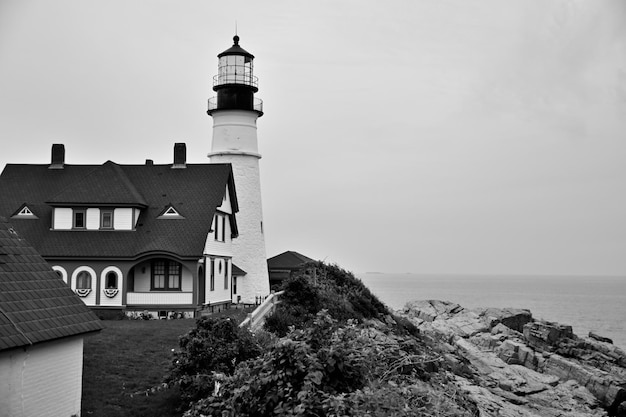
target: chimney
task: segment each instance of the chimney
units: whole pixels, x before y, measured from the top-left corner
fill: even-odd
[[[152,166],[154,163],[155,162],[151,159],[146,159],[145,161],[145,165],[150,166]]]
[[[174,162],[171,168],[176,169],[186,168],[186,143],[175,143],[174,148]]]
[[[63,144],[53,144],[51,154],[51,163],[48,169],[63,169],[64,167],[65,153],[65,149]]]

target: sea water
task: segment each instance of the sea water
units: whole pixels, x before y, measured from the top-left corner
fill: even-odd
[[[379,273],[358,273],[357,276],[386,304],[393,309],[401,309],[407,301],[433,299],[455,302],[467,308],[484,307],[508,307],[529,309],[535,319],[541,319],[571,325],[575,334],[586,337],[590,331],[612,339],[617,346],[626,349],[626,277],[576,276],[525,276],[435,275]]]

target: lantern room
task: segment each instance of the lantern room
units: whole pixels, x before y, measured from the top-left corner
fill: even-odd
[[[254,93],[258,92],[258,79],[253,73],[253,64],[254,56],[239,46],[239,36],[233,36],[234,44],[228,49],[218,55],[218,75],[214,76],[213,81],[213,90],[217,92],[217,96],[209,99],[208,115],[219,110],[250,110],[262,115],[262,101],[254,97]]]

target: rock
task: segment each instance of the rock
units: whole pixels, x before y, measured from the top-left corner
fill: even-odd
[[[562,381],[575,380],[587,389],[605,406],[617,408],[620,404],[626,400],[626,382],[622,379],[618,379],[604,371],[584,365],[575,360],[564,358],[557,354],[552,354],[545,362],[543,372],[558,376]]]
[[[440,317],[447,318],[465,309],[458,304],[445,301],[431,300],[421,300],[419,301],[413,301],[406,304],[403,311],[405,315],[426,321],[431,322]]]
[[[530,311],[522,309],[465,309],[458,304],[429,300],[407,304],[403,314],[413,322],[418,323],[423,335],[436,343],[447,369],[455,375],[463,389],[476,403],[482,415],[517,416],[606,416],[605,408],[614,416],[626,416],[621,410],[626,410],[626,353],[600,337],[578,338],[569,325],[533,320]]]
[[[498,334],[502,334],[509,337],[520,338],[524,337],[522,333],[512,329],[501,323],[497,323],[494,327],[491,328],[491,334],[495,335]]]
[[[493,335],[489,333],[480,333],[468,338],[471,342],[480,348],[484,350],[493,350],[497,348],[506,340],[506,336],[502,334]]]
[[[562,325],[557,323],[547,322],[531,322],[523,326],[523,333],[524,337],[530,346],[537,349],[548,350],[553,350],[557,344],[558,341],[565,338],[573,339],[574,337],[571,326],[567,325]]]
[[[506,367],[506,363],[492,353],[483,351],[467,340],[466,339],[458,338],[455,343],[458,348],[458,354],[469,361],[477,370],[481,375],[490,375],[494,370]]]
[[[480,316],[485,318],[488,322],[491,329],[500,323],[507,327],[518,332],[522,332],[524,325],[533,321],[531,311],[526,309],[504,308],[485,308],[480,311]]]
[[[609,338],[601,336],[595,333],[590,331],[588,334],[589,338],[602,342],[606,343],[613,344],[613,340]]]

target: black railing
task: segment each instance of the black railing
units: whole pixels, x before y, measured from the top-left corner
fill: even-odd
[[[208,100],[208,110],[211,111],[224,109],[228,109],[230,108],[220,107],[218,105],[218,101],[217,97],[213,97]],[[263,102],[262,100],[258,98],[254,98],[253,110],[258,112],[263,113]]]
[[[213,87],[227,84],[239,84],[252,86],[258,89],[258,77],[254,76],[249,73],[244,73],[243,71],[240,73],[229,73],[217,75],[213,77]]]

